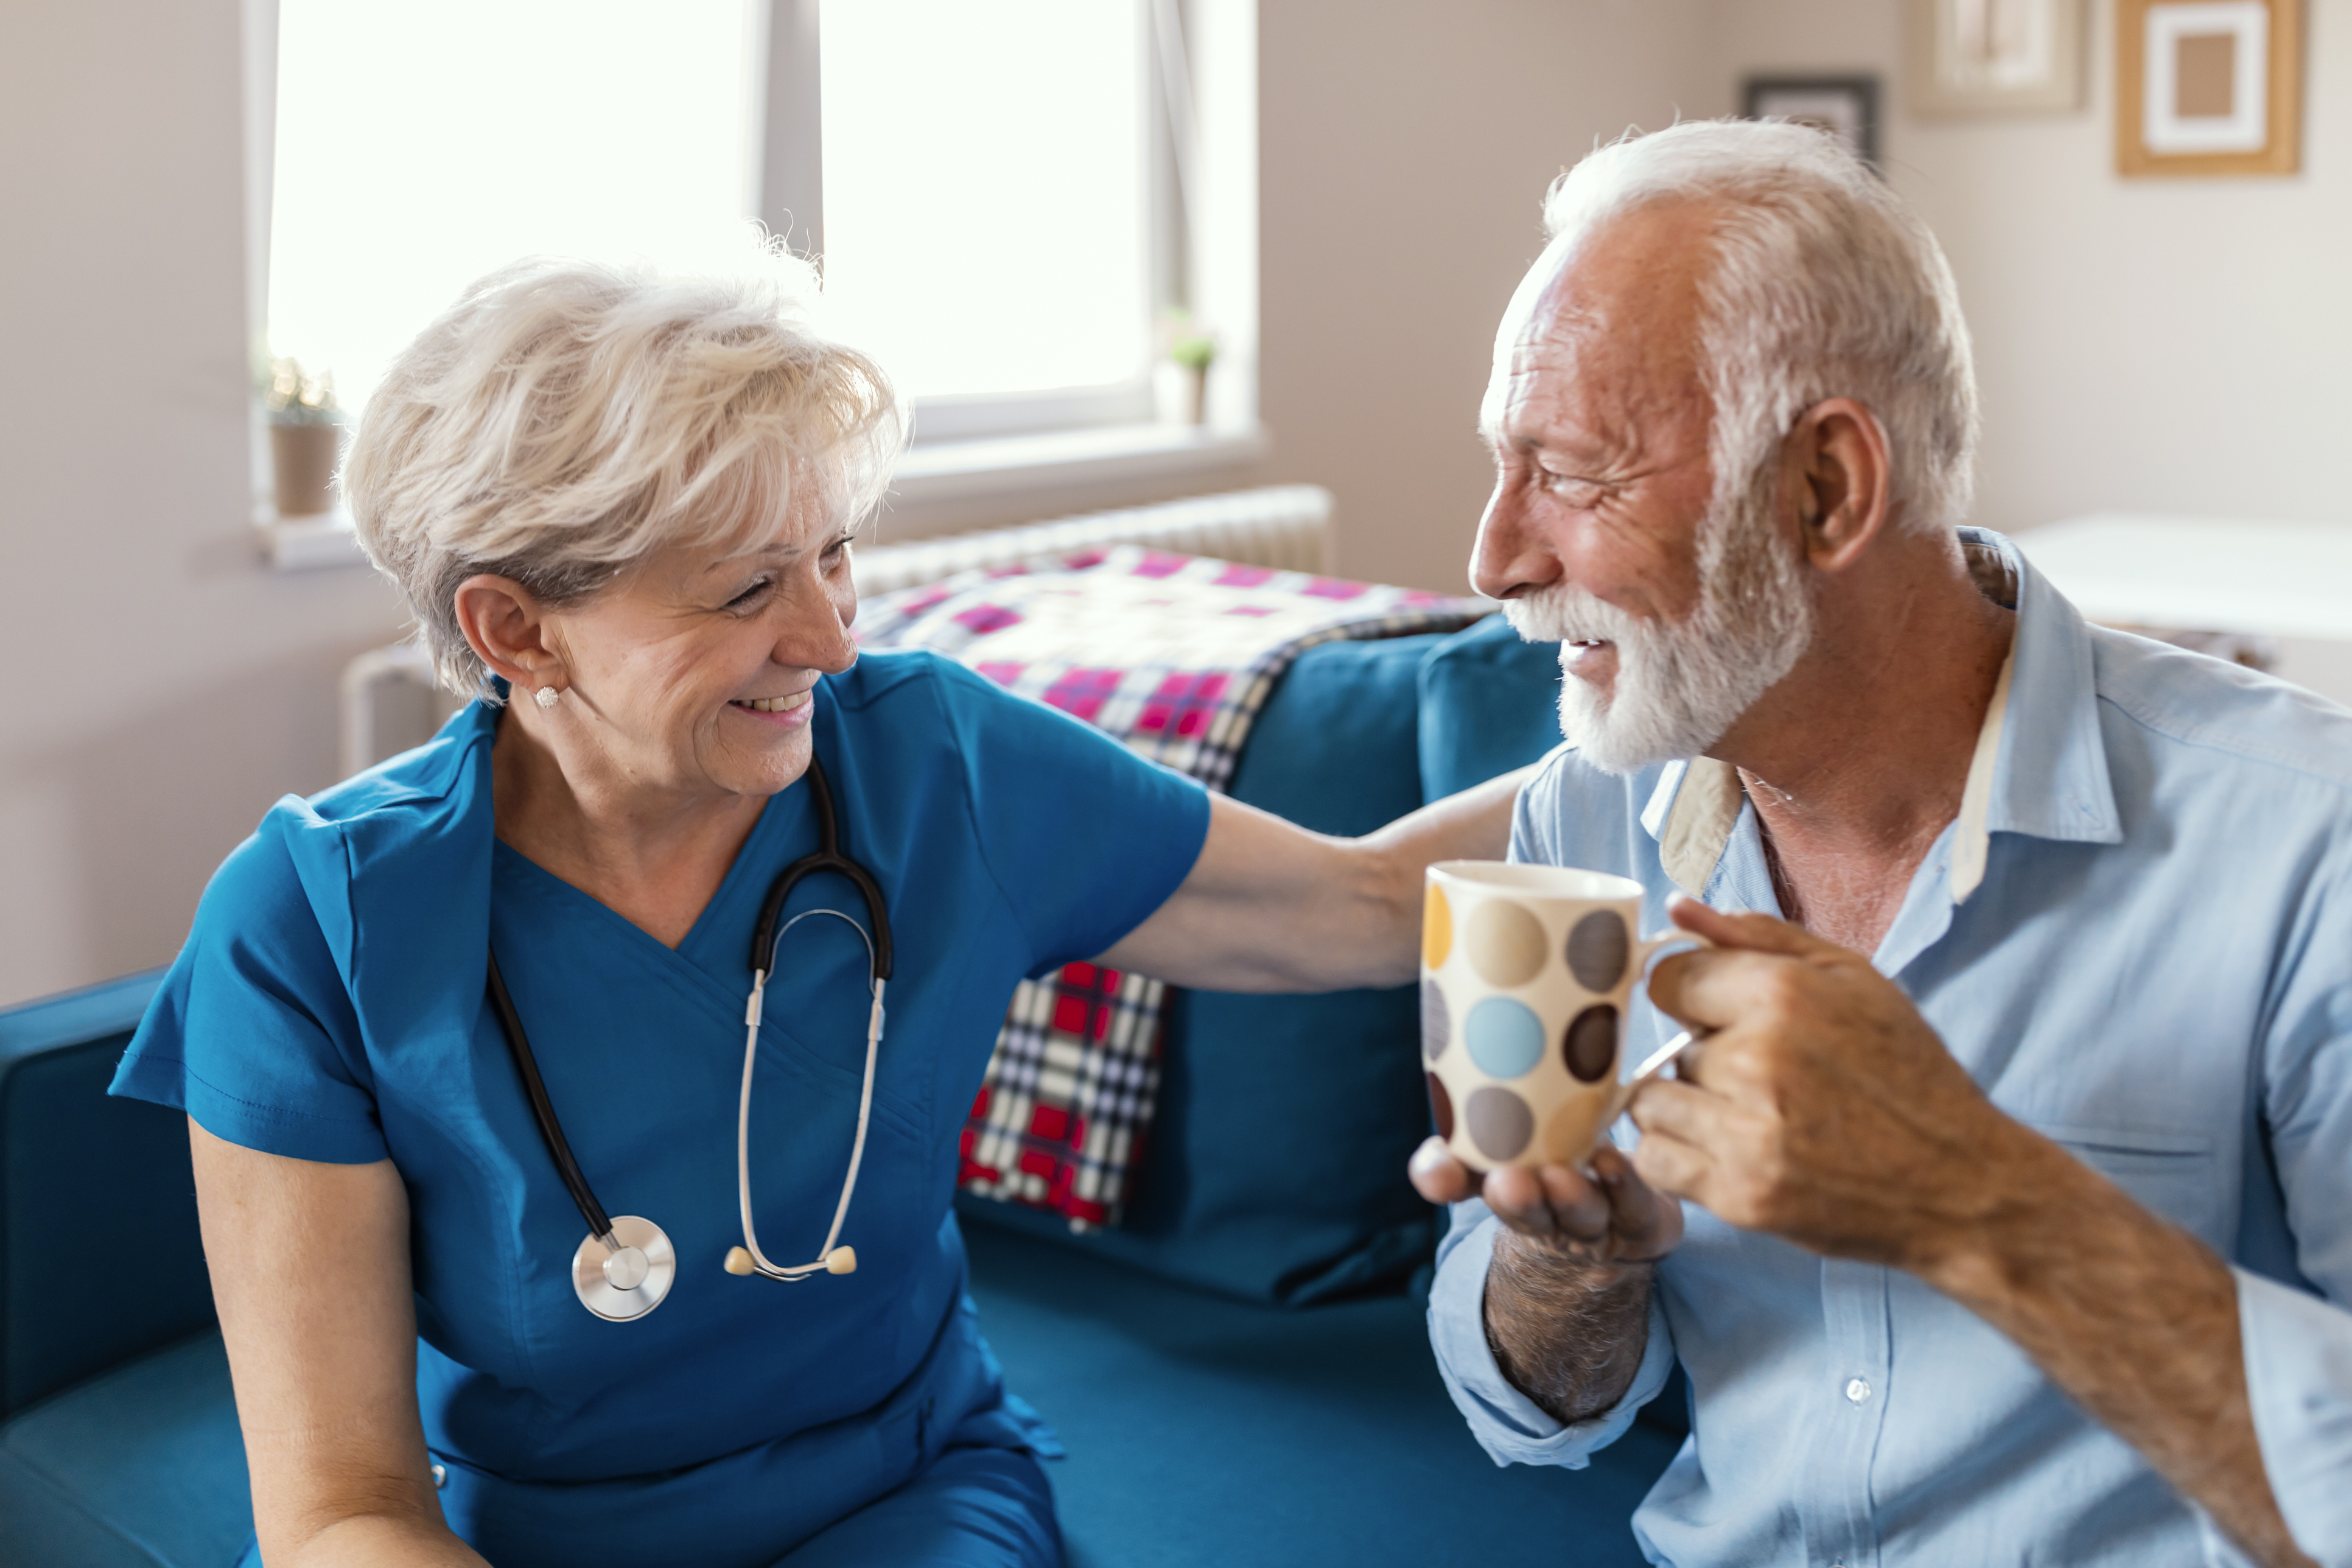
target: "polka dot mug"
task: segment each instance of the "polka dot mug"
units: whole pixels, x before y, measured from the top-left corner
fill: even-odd
[[[1529,864],[1459,860],[1433,863],[1427,871],[1421,985],[1423,1067],[1437,1130],[1456,1157],[1472,1168],[1583,1163],[1625,1104],[1636,1082],[1662,1068],[1688,1037],[1655,1055],[1631,1079],[1621,1070],[1621,1035],[1633,989],[1654,954],[1672,944],[1699,944],[1703,939],[1679,931],[1637,939],[1643,889],[1630,879],[1593,871]]]

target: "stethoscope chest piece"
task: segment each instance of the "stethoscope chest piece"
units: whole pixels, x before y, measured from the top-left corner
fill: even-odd
[[[572,1262],[572,1278],[580,1301],[596,1317],[612,1321],[627,1321],[649,1313],[665,1299],[676,1278],[676,1256],[668,1237],[657,1225],[638,1215],[615,1215],[611,1220],[614,1247],[593,1233],[583,1239]]]

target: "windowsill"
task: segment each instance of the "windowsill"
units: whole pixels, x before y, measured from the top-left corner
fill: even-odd
[[[325,568],[369,565],[368,560],[357,541],[351,514],[340,505],[330,512],[282,519],[265,502],[256,508],[255,521],[264,560],[271,569],[281,572],[307,571]]]
[[[919,446],[904,454],[894,473],[890,495],[895,509],[937,501],[1163,478],[1247,463],[1265,455],[1269,445],[1264,427],[1255,423],[1231,428],[1167,424],[1133,425]]]
[[[1168,479],[1234,467],[1263,458],[1270,447],[1264,426],[1254,423],[1232,428],[1157,424],[1116,426],[921,446],[904,454],[894,473],[889,500],[894,519],[903,521],[932,507],[972,500],[1036,494],[1042,508],[1051,509],[1054,491]],[[289,572],[366,564],[347,510],[282,520],[266,503],[255,511],[264,558],[273,570]]]

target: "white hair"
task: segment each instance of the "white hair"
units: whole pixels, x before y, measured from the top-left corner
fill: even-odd
[[[1970,343],[1949,266],[1932,233],[1896,195],[1835,136],[1787,121],[1697,121],[1597,149],[1553,184],[1544,207],[1551,256],[1562,256],[1612,218],[1653,203],[1678,199],[1719,203],[1725,211],[1714,232],[1714,264],[1701,280],[1700,364],[1713,405],[1710,453],[1719,506],[1730,486],[1770,481],[1769,464],[1802,411],[1829,397],[1853,397],[1875,415],[1891,447],[1890,502],[1896,525],[1924,531],[1955,526],[1969,514],[1979,421]]]
[[[484,571],[513,577],[548,604],[573,603],[602,589],[656,550],[675,544],[754,543],[788,510],[795,486],[813,484],[836,526],[855,526],[877,507],[907,425],[886,375],[870,358],[827,339],[814,327],[814,270],[776,247],[729,269],[689,275],[572,260],[525,259],[478,281],[398,357],[367,405],[344,469],[343,488],[368,556],[405,595],[442,682],[454,691],[495,698],[488,673],[465,639],[454,609],[456,588]]]

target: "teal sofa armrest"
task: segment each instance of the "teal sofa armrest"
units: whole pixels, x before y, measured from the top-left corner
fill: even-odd
[[[106,1086],[162,974],[158,970],[0,1012],[0,1420],[66,1386],[208,1328],[214,1314],[198,1229],[185,1118],[173,1110],[108,1097]]]

